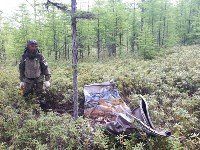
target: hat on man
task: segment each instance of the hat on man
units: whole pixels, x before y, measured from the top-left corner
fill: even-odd
[[[27,45],[29,45],[33,44],[37,45],[39,43],[35,40],[29,40],[27,43]]]

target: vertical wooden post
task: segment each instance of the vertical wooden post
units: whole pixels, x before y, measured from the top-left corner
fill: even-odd
[[[71,23],[72,29],[72,61],[73,77],[73,101],[74,105],[73,108],[73,113],[74,119],[77,119],[78,117],[78,86],[77,79],[78,73],[77,69],[78,59],[77,40],[76,22],[76,0],[71,0],[71,21],[72,25]]]

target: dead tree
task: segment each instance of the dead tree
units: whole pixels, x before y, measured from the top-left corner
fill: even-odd
[[[76,26],[77,18],[86,19],[96,18],[95,17],[95,15],[89,12],[80,11],[78,12],[77,13],[76,0],[71,0],[71,10],[68,9],[68,6],[61,3],[51,2],[53,1],[47,0],[46,7],[48,8],[49,5],[52,5],[66,12],[66,13],[70,13],[71,18],[72,36],[72,60],[73,78],[73,105],[74,103],[73,110],[73,115],[74,119],[77,119],[78,117],[78,79],[77,81],[78,73],[77,69],[78,65],[78,55],[77,38],[77,33]]]

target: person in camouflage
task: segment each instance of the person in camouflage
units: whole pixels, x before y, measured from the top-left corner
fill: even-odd
[[[50,87],[50,82],[51,74],[49,69],[48,64],[43,55],[39,52],[38,47],[38,42],[35,40],[29,40],[26,47],[23,55],[19,64],[19,68],[20,78],[19,76],[20,82],[20,88],[23,89],[23,96],[27,97],[30,94],[36,93],[36,96],[43,100],[45,91],[46,88]]]

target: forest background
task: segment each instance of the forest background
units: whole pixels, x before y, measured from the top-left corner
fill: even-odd
[[[137,95],[141,94],[147,97],[150,108],[155,111],[150,113],[154,119],[154,123],[159,127],[168,128],[173,131],[175,138],[163,139],[152,137],[140,136],[133,134],[129,136],[121,135],[115,137],[105,134],[101,127],[91,134],[87,119],[80,117],[76,120],[71,120],[71,116],[64,114],[61,116],[54,113],[50,113],[46,114],[41,111],[39,117],[32,112],[40,107],[31,101],[27,103],[20,94],[17,87],[19,83],[18,76],[18,64],[25,47],[27,39],[36,39],[39,43],[40,50],[46,58],[52,71],[52,85],[50,91],[56,93],[61,92],[65,97],[59,104],[71,103],[72,97],[72,70],[71,66],[72,52],[72,44],[70,4],[59,4],[64,10],[58,9],[51,5],[45,5],[46,1],[33,0],[22,3],[12,16],[6,16],[0,12],[0,53],[1,69],[0,73],[1,77],[0,82],[1,93],[0,98],[1,115],[0,120],[0,140],[2,149],[21,149],[25,148],[34,149],[68,149],[72,148],[89,149],[118,149],[122,148],[131,149],[198,149],[200,144],[199,125],[199,92],[200,80],[199,76],[200,38],[200,4],[199,0],[177,0],[175,3],[168,0],[146,0],[126,2],[119,0],[97,0],[91,5],[88,3],[79,6],[76,14],[77,18],[78,70],[79,74],[78,79],[79,86],[78,90],[80,106],[84,102],[83,90],[84,85],[96,82],[101,82],[114,79],[121,94],[130,107],[133,108],[137,105],[139,99]]]

